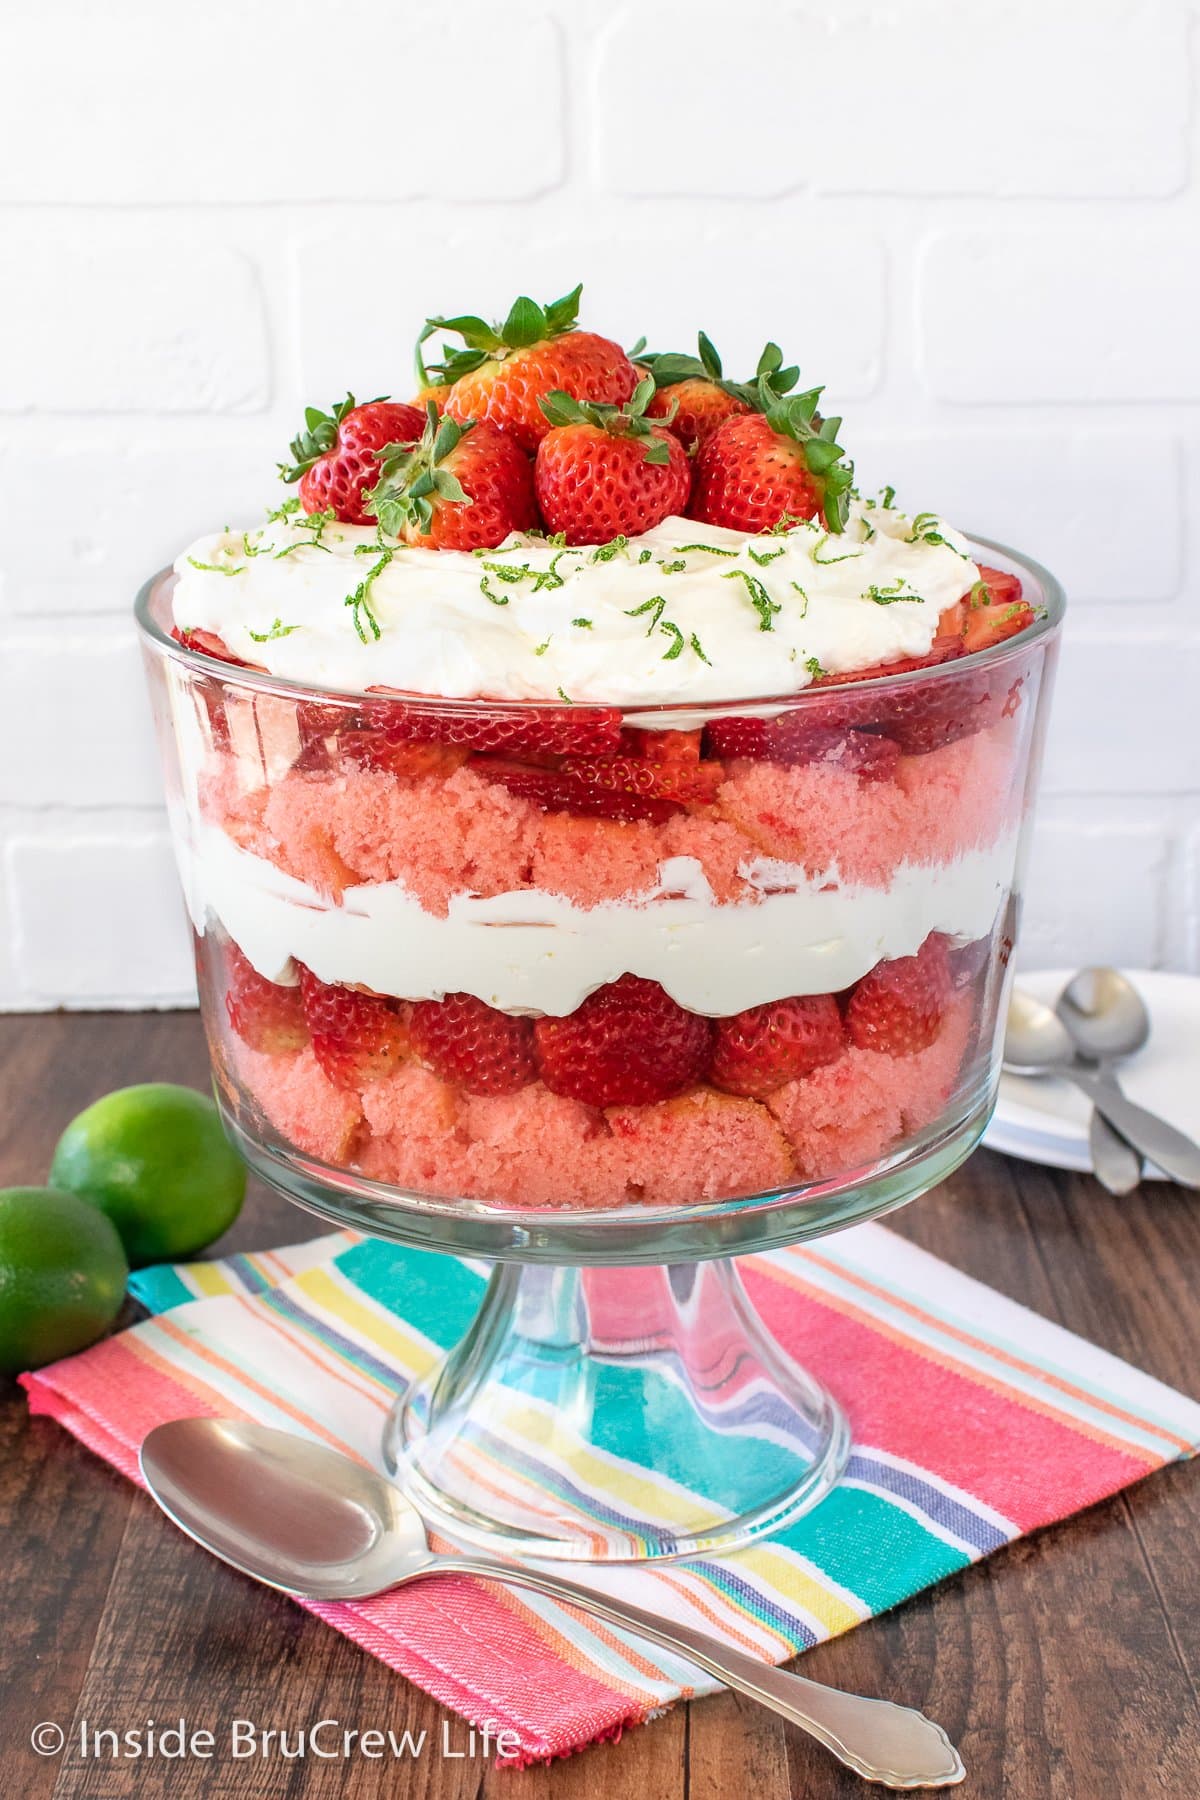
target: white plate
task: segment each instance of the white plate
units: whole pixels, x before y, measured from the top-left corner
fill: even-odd
[[[1156,971],[1127,971],[1146,1001],[1151,1017],[1151,1040],[1141,1052],[1119,1064],[1120,1083],[1131,1099],[1155,1112],[1189,1135],[1200,1138],[1200,978]],[[996,1110],[983,1141],[988,1147],[1023,1159],[1085,1172],[1092,1168],[1087,1141],[1089,1102],[1071,1084],[1057,1077],[1020,1077],[1004,1074],[1001,1078]],[[1017,972],[1016,984],[1052,1005],[1073,971]]]

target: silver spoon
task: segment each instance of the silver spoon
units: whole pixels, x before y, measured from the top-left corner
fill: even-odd
[[[1149,1041],[1151,1025],[1148,1009],[1136,987],[1118,970],[1105,966],[1087,968],[1076,974],[1056,1001],[1056,1010],[1081,1054],[1098,1065],[1101,1073],[1119,1085],[1112,1061],[1134,1054]],[[1089,1128],[1093,1165],[1098,1178],[1112,1192],[1120,1194],[1133,1191],[1142,1177],[1141,1157],[1093,1107]]]
[[[1100,966],[1083,969],[1072,978],[1057,1001],[1056,1010],[1084,1055],[1102,1065],[1137,1052],[1149,1041],[1151,1027],[1149,1012],[1137,988],[1118,969]]]
[[[1079,972],[1059,995],[1054,1009],[1069,1033],[1078,1052],[1118,1085],[1109,1059],[1134,1053],[1145,1045],[1150,1035],[1150,1017],[1137,991],[1118,971],[1108,968],[1090,968]],[[1119,1197],[1133,1192],[1140,1184],[1143,1171],[1142,1158],[1094,1105],[1090,1113],[1088,1135],[1093,1170],[1100,1184]]]
[[[1009,1005],[1004,1046],[1004,1069],[1019,1075],[1058,1074],[1073,1082],[1132,1146],[1173,1179],[1188,1187],[1200,1188],[1200,1145],[1159,1117],[1129,1100],[1110,1077],[1077,1058],[1070,1034],[1053,1009],[1021,989],[1014,989]]]
[[[285,1592],[318,1600],[362,1599],[426,1576],[464,1574],[526,1588],[566,1602],[668,1649],[806,1731],[863,1778],[893,1788],[942,1787],[962,1781],[965,1768],[942,1728],[921,1713],[886,1701],[846,1694],[758,1660],[692,1628],[523,1565],[471,1556],[440,1556],[431,1551],[418,1513],[395,1486],[337,1451],[285,1432],[246,1422],[196,1417],[163,1424],[148,1433],[140,1453],[141,1470],[151,1494],[170,1518],[203,1547],[241,1571]]]

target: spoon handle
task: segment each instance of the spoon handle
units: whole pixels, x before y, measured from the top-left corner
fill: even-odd
[[[1142,1178],[1142,1158],[1097,1108],[1093,1107],[1089,1124],[1089,1146],[1094,1174],[1104,1188],[1115,1195],[1127,1195],[1138,1187]]]
[[[1073,1064],[1061,1069],[1133,1146],[1172,1179],[1190,1188],[1200,1188],[1200,1145],[1158,1116],[1128,1100],[1112,1077]]]
[[[761,1661],[685,1624],[670,1622],[629,1603],[614,1602],[592,1590],[528,1567],[466,1556],[440,1558],[421,1572],[466,1574],[532,1590],[577,1607],[617,1627],[626,1628],[700,1667],[733,1689],[789,1720],[825,1746],[835,1757],[867,1780],[898,1789],[951,1786],[965,1778],[964,1766],[943,1729],[920,1712],[887,1701],[844,1693]]]

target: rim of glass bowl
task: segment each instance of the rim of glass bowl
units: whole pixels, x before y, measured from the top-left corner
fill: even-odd
[[[438,696],[394,689],[366,690],[326,688],[234,664],[179,644],[155,617],[154,608],[176,575],[169,566],[152,575],[139,590],[133,611],[141,635],[158,651],[201,673],[220,675],[221,681],[267,693],[352,703],[384,694],[402,699],[408,707],[442,713],[507,712],[561,710],[563,703],[557,700]],[[1056,577],[1035,560],[995,540],[965,534],[972,549],[986,551],[1013,572],[1032,578],[1040,589],[1034,625],[988,649],[929,668],[868,678],[853,683],[855,695],[894,688],[919,681],[952,680],[957,673],[1000,665],[1057,632],[1065,612],[1066,596]],[[653,716],[717,717],[758,708],[794,707],[827,699],[829,690],[815,684],[788,693],[715,700],[625,703],[618,705],[597,698],[575,703],[584,708],[614,710],[643,719]]]

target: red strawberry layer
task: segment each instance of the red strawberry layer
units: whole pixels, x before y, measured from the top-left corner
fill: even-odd
[[[981,980],[957,992],[948,980],[947,944],[935,935],[916,956],[880,965],[845,995],[792,997],[714,1023],[681,1009],[655,984],[628,975],[596,992],[567,1018],[530,1021],[503,1015],[467,994],[411,1005],[302,979],[313,1045],[267,1053],[232,1035],[227,1050],[233,1070],[277,1127],[303,1150],[419,1191],[526,1205],[682,1204],[699,1199],[769,1191],[807,1180],[828,1179],[886,1154],[903,1135],[930,1126],[947,1103],[962,1069]]]

